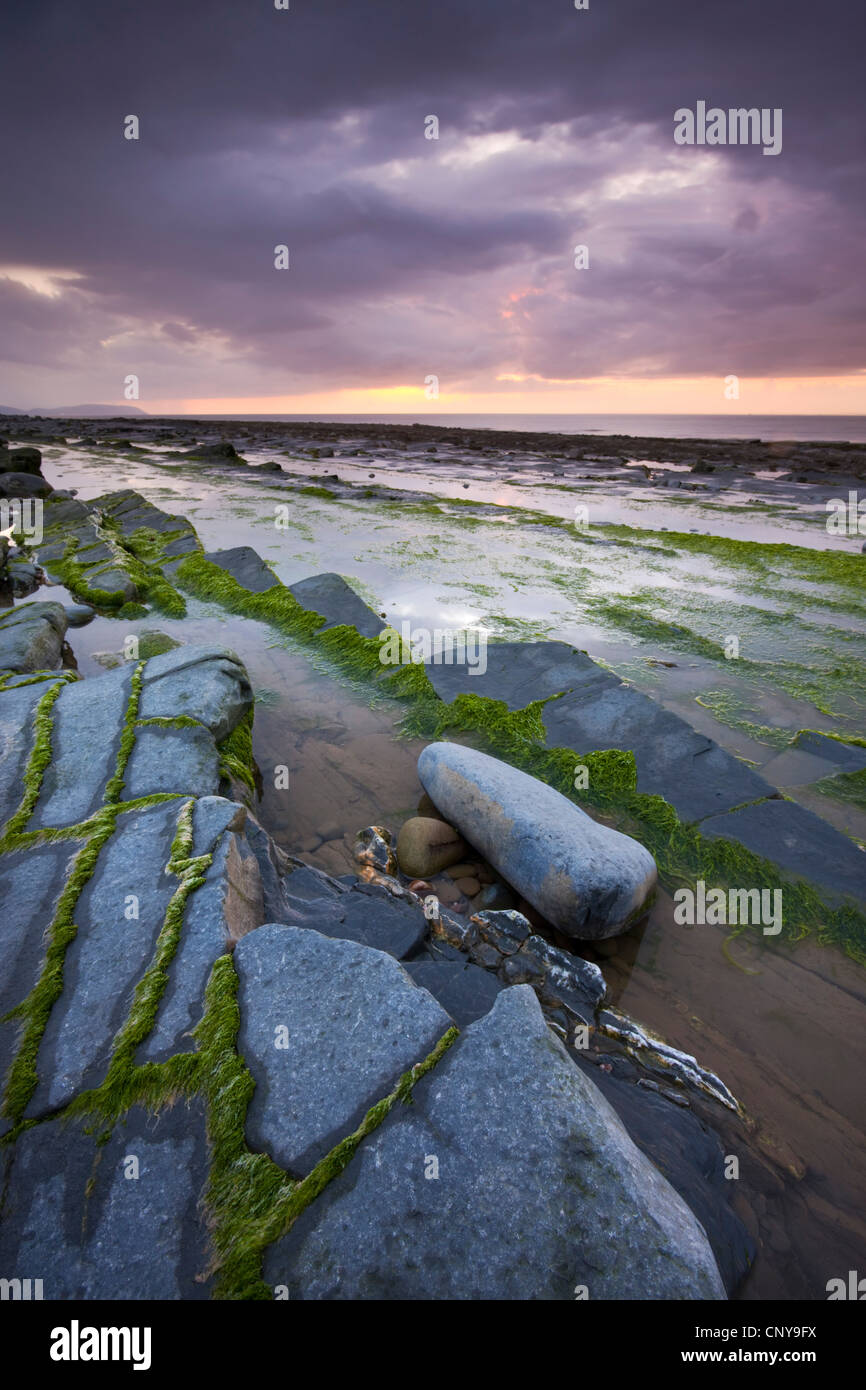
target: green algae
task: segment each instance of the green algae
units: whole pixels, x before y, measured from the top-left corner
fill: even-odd
[[[145,663],[140,661],[132,674],[129,699],[125,715],[117,757],[115,772],[107,784],[104,793],[104,805],[110,805],[119,803],[125,784],[124,776],[127,763],[135,743],[138,712]]]
[[[789,746],[792,736],[791,731],[758,723],[749,717],[752,712],[750,705],[739,695],[731,691],[710,690],[695,696],[696,702],[711,711],[716,719],[730,727],[740,730],[752,739],[765,745],[779,749]]]
[[[721,888],[749,886],[783,890],[783,935],[793,943],[811,934],[820,944],[836,944],[858,963],[866,965],[866,916],[853,905],[829,906],[810,884],[786,879],[777,866],[733,840],[703,837],[698,827],[681,822],[673,807],[661,797],[638,792],[636,765],[631,751],[614,749],[582,754],[569,748],[545,748],[541,710],[548,701],[540,701],[519,711],[510,711],[505,703],[474,695],[461,695],[449,706],[430,701],[409,712],[403,726],[411,736],[438,739],[452,734],[475,735],[475,745],[548,783],[582,809],[592,807],[619,830],[638,840],[655,856],[661,883],[670,889],[692,887],[699,878]],[[587,769],[587,787],[578,794],[574,788],[577,768]],[[735,933],[750,930],[746,923]]]
[[[814,784],[814,789],[832,798],[854,806],[862,811],[866,811],[866,768],[854,772],[842,773],[824,778]]]
[[[62,993],[66,952],[77,932],[74,916],[75,907],[84,888],[95,870],[100,851],[113,832],[116,817],[110,813],[104,815],[98,829],[79,852],[60,896],[54,918],[46,934],[46,953],[39,979],[27,997],[5,1016],[4,1021],[20,1020],[22,1025],[17,1051],[7,1076],[2,1111],[12,1124],[12,1130],[7,1139],[15,1138],[25,1110],[38,1084],[37,1056],[51,1009]]]
[[[190,533],[188,525],[169,533],[158,533],[147,528],[140,528],[127,537],[123,537],[117,519],[104,512],[98,522],[92,517],[97,539],[93,544],[104,542],[112,552],[112,560],[98,569],[81,560],[89,546],[82,546],[79,538],[73,536],[68,538],[63,556],[47,563],[49,568],[77,598],[99,609],[107,611],[119,610],[123,617],[145,616],[148,610],[136,600],[130,600],[123,592],[101,588],[94,580],[113,569],[122,572],[137,589],[137,599],[144,599],[168,616],[185,617],[186,608],[182,595],[167,581],[160,567],[164,560],[164,546],[171,540]],[[64,523],[59,522],[47,528],[47,535],[63,533]]]
[[[241,1020],[236,999],[238,981],[230,957],[222,957],[214,964],[207,990],[205,1016],[194,1032],[200,1047],[200,1084],[208,1105],[208,1129],[214,1155],[205,1199],[211,1215],[216,1299],[272,1300],[274,1292],[262,1280],[262,1260],[267,1247],[286,1234],[298,1217],[345,1168],[365,1138],[380,1125],[397,1102],[409,1103],[414,1085],[435,1066],[457,1037],[457,1028],[451,1028],[427,1057],[399,1079],[391,1093],[372,1106],[357,1129],[342,1140],[299,1182],[292,1180],[266,1153],[251,1153],[245,1142],[245,1117],[255,1084],[235,1045]]]
[[[671,888],[693,884],[698,877],[719,886],[738,886],[745,882],[764,888],[784,888],[784,935],[793,942],[811,934],[822,944],[836,942],[853,958],[866,965],[866,917],[854,906],[829,907],[813,887],[783,878],[777,866],[730,840],[704,838],[697,829],[681,822],[672,807],[660,797],[638,793],[633,754],[617,749],[581,754],[578,750],[545,748],[539,701],[522,711],[509,711],[506,704],[480,696],[461,695],[448,707],[437,696],[422,665],[410,662],[396,669],[382,668],[379,642],[361,637],[354,628],[339,627],[318,631],[324,619],[301,608],[289,591],[278,586],[261,595],[251,594],[201,556],[193,556],[178,569],[177,581],[190,591],[220,603],[235,612],[262,619],[330,655],[336,664],[373,692],[386,693],[409,704],[401,726],[406,735],[436,739],[451,733],[474,735],[489,752],[544,780],[578,804],[591,806],[646,846],[657,860],[661,881]],[[578,797],[573,789],[576,768],[588,768],[589,788]]]
[[[311,496],[331,501],[336,500],[339,495],[324,486],[310,485],[299,488],[300,495]]]
[[[38,702],[34,715],[34,741],[23,778],[24,792],[21,803],[4,828],[0,840],[0,853],[13,844],[30,819],[40,792],[43,778],[51,760],[51,744],[53,728],[53,706],[62,691],[65,682],[60,681],[50,686]]]
[[[220,776],[230,781],[235,779],[246,785],[251,792],[256,793],[256,765],[253,752],[252,733],[254,714],[253,706],[227,737],[217,744],[217,749],[220,759]]]

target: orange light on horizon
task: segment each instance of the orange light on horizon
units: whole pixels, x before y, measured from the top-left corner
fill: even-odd
[[[248,414],[424,414],[599,414],[770,415],[866,415],[866,372],[855,375],[832,377],[762,378],[739,377],[739,398],[726,398],[724,378],[694,378],[618,379],[606,377],[578,380],[549,380],[512,373],[497,377],[498,389],[441,390],[438,399],[428,399],[422,384],[401,384],[372,388],[348,388],[288,395],[142,399],[139,406],[151,414],[225,415]]]

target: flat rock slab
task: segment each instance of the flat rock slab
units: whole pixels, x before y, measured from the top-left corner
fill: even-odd
[[[837,903],[848,897],[866,904],[866,854],[849,838],[812,812],[792,801],[775,800],[740,809],[701,823],[701,833],[711,838],[726,837],[739,842],[755,853],[773,861],[796,877],[805,879],[818,887],[829,902]]]
[[[177,801],[119,815],[114,833],[102,849],[93,875],[86,885],[75,908],[76,935],[65,953],[62,994],[51,1010],[37,1058],[39,1083],[27,1111],[29,1117],[41,1116],[69,1102],[80,1091],[99,1085],[105,1076],[116,1033],[128,1016],[134,989],[150,963],[169,902],[178,885],[178,878],[165,872],[182,802]],[[133,907],[132,895],[137,917],[125,916]]]
[[[704,1228],[729,1296],[733,1296],[750,1270],[757,1252],[755,1244],[731,1205],[732,1183],[725,1178],[725,1154],[719,1138],[690,1110],[677,1106],[660,1094],[620,1078],[601,1069],[586,1063],[583,1068],[615,1110],[638,1148],[658,1169],[684,1200]]]
[[[163,550],[164,555],[171,557],[182,557],[200,550],[201,546],[194,532],[179,536],[165,544]]]
[[[15,851],[0,857],[0,956],[4,965],[0,977],[0,1018],[26,998],[37,983],[43,967],[46,943],[45,934],[55,916],[59,899],[75,857],[81,847],[80,842],[70,841],[32,847],[25,851]],[[21,1025],[18,1019],[0,1023],[0,1079],[5,1077],[17,1051]],[[0,1118],[0,1133],[9,1126]]]
[[[162,533],[186,530],[193,531],[186,517],[168,513],[157,507],[133,490],[122,490],[117,492],[102,495],[93,501],[92,507],[108,513],[117,523],[123,535],[129,536],[139,529],[144,528]]]
[[[429,992],[461,1029],[487,1014],[493,1006],[504,985],[490,972],[470,963],[449,960],[437,961],[409,961],[405,968],[415,983]]]
[[[364,891],[364,884],[336,898],[326,897],[317,899],[293,898],[292,891],[295,875],[287,879],[285,899],[291,916],[288,920],[294,925],[308,925],[328,937],[352,941],[386,953],[399,960],[407,959],[418,953],[427,937],[429,926],[421,908],[390,896],[386,890],[372,895]]]
[[[55,669],[60,666],[62,649],[68,621],[62,604],[54,602],[40,602],[19,605],[0,618],[0,670],[24,673]]]
[[[174,793],[197,796],[206,796],[218,792],[220,779],[219,758],[212,735],[206,728],[189,726],[177,728],[161,726],[144,726],[137,729],[135,744],[126,766],[123,798],[131,800],[159,793]]]
[[[145,667],[138,713],[139,718],[190,716],[206,726],[218,743],[232,731],[252,706],[253,691],[244,666],[235,654],[223,647],[186,645],[150,659]]]
[[[224,570],[243,587],[252,592],[264,592],[280,584],[278,577],[265,563],[254,549],[248,546],[241,546],[230,549],[206,553],[204,558]]]
[[[39,703],[55,681],[42,681],[34,684],[7,687],[0,692],[0,826],[4,826],[20,805],[24,794],[23,778],[35,739],[34,721]]]
[[[200,1203],[207,1176],[204,1112],[200,1102],[180,1103],[154,1117],[135,1106],[102,1149],[80,1126],[51,1121],[25,1132],[5,1154],[7,1184],[0,1222],[0,1261],[6,1278],[41,1278],[43,1299],[50,1300],[208,1299],[210,1282],[203,1278],[208,1264],[208,1238]]]
[[[537,700],[549,700],[542,713],[549,746],[571,747],[578,754],[617,748],[635,753],[639,791],[665,796],[685,821],[695,821],[756,798],[774,796],[775,788],[737,759],[675,715],[593,662],[586,654],[560,641],[529,643],[492,643],[486,648],[487,669],[482,675],[467,665],[425,664],[426,672],[439,697],[449,704],[460,694],[472,693],[505,702],[511,710],[521,709]]]
[[[846,743],[816,731],[801,731],[794,741],[794,746],[808,753],[814,754],[836,765],[838,771],[848,773],[866,769],[866,746]]]
[[[593,693],[618,684],[618,678],[597,665],[584,653],[561,641],[530,642],[505,642],[488,644],[486,651],[486,669],[482,675],[466,665],[447,665],[433,662],[425,663],[425,670],[437,694],[445,703],[450,703],[460,694],[470,693],[505,702],[511,710],[522,709],[535,701],[573,690]]]
[[[291,897],[310,900],[325,897],[339,897],[348,890],[339,880],[312,865],[299,864],[290,873],[286,874],[284,881],[285,890]]]
[[[193,813],[194,854],[212,853],[213,859],[203,882],[188,898],[178,948],[169,968],[169,979],[157,1011],[154,1027],[139,1050],[138,1061],[163,1061],[179,1052],[192,1051],[196,1046],[192,1033],[204,1014],[205,989],[214,962],[262,921],[262,892],[258,864],[243,833],[247,810],[239,804],[217,797],[205,797],[196,802]]]
[[[683,821],[694,822],[752,800],[774,796],[777,790],[748,766],[699,733],[679,717],[630,687],[617,684],[590,692],[575,692],[547,705],[542,714],[548,745],[572,748],[578,755],[613,748],[631,750],[635,757],[639,791],[665,797]]]
[[[330,940],[316,931],[271,923],[246,936],[235,949],[234,960],[240,982],[238,1001],[241,1019],[238,1046],[257,1084],[247,1115],[247,1139],[253,1149],[266,1151],[292,1174],[304,1175],[341,1139],[354,1130],[374,1103],[390,1093],[403,1073],[425,1058],[451,1025],[451,1020],[425,991],[416,987],[392,957],[346,940]]]
[[[67,526],[74,523],[79,523],[89,516],[89,507],[84,503],[74,498],[62,497],[56,494],[45,503],[45,521],[46,529],[61,525]]]
[[[412,1107],[397,1107],[363,1145],[349,1166],[266,1254],[264,1272],[269,1285],[286,1287],[292,1300],[573,1300],[582,1285],[591,1299],[724,1299],[725,1291],[705,1233],[685,1203],[632,1142],[609,1103],[572,1061],[546,1024],[531,988],[521,985],[501,992],[492,1011],[468,1030],[414,1090]]]
[[[106,568],[86,571],[86,583],[89,588],[96,590],[101,590],[107,593],[121,596],[125,602],[137,600],[139,595],[136,585],[124,569],[114,564]]]
[[[43,775],[39,796],[27,829],[71,826],[85,820],[102,805],[106,784],[114,772],[125,716],[130,697],[132,666],[96,678],[70,683],[61,692],[52,709],[51,760]]]
[[[319,613],[325,620],[322,630],[341,625],[354,626],[361,635],[377,639],[386,626],[385,620],[373,612],[338,573],[325,573],[310,577],[287,587],[303,608]]]
[[[551,923],[573,938],[596,939],[617,935],[637,920],[655,889],[656,865],[650,853],[635,840],[597,823],[550,786],[492,757],[457,744],[435,743],[422,750],[417,767],[423,788],[443,814],[509,883]]]

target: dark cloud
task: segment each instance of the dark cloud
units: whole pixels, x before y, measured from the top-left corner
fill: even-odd
[[[118,399],[123,376],[136,371],[146,396],[264,395],[303,390],[417,382],[434,371],[450,386],[489,390],[505,375],[563,379],[601,375],[845,373],[864,367],[862,252],[866,179],[861,65],[866,33],[862,0],[731,0],[726,4],[595,0],[581,13],[568,0],[294,1],[286,13],[261,0],[151,0],[141,5],[54,3],[18,9],[1,35],[8,62],[0,98],[5,204],[0,227],[0,265],[76,274],[52,296],[1,278],[0,396],[28,403],[57,396]],[[755,148],[704,150],[673,145],[673,112],[700,99],[711,105],[783,108],[783,152],[771,159]],[[133,112],[142,122],[139,142],[123,140],[122,119]],[[274,270],[274,246],[290,246],[291,270]],[[574,270],[573,247],[590,247],[590,269]],[[424,140],[424,118],[440,119],[440,140]]]

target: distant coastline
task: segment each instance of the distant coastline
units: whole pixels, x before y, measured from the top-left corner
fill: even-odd
[[[502,432],[669,439],[790,441],[830,443],[866,443],[866,415],[678,414],[608,414],[436,413],[256,414],[168,414],[118,406],[116,416],[107,415],[110,407],[101,407],[99,414],[85,415],[81,407],[62,415],[58,410],[26,416],[32,419],[118,419],[190,421],[239,421],[308,424],[341,424],[409,426],[413,424],[450,429],[488,430]],[[10,419],[24,418],[25,412],[16,412]]]

